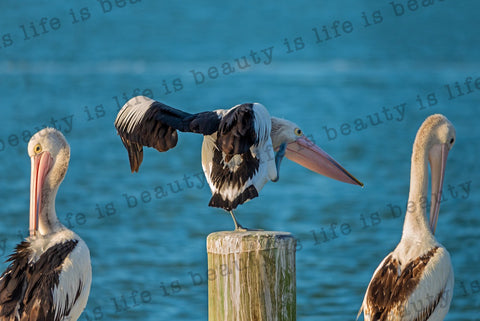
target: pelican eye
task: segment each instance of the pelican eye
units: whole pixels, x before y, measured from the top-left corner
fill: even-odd
[[[453,144],[455,140],[456,139],[452,138],[451,137],[450,144]]]
[[[38,154],[42,152],[42,148],[41,144],[36,144],[34,148],[34,150],[33,148],[35,154]]]
[[[294,131],[295,135],[298,136],[302,136],[303,134],[302,130],[298,128],[295,128]]]

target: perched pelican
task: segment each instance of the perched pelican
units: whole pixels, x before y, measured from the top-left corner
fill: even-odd
[[[119,112],[115,122],[115,126],[128,152],[132,172],[138,170],[143,158],[143,146],[153,147],[162,153],[176,146],[177,142],[177,131],[199,133],[204,135],[202,150],[202,166],[212,192],[212,197],[209,206],[222,208],[230,212],[234,221],[236,230],[244,230],[233,215],[233,209],[251,199],[255,198],[267,181],[278,181],[280,162],[284,156],[313,171],[344,182],[364,186],[331,157],[312,142],[304,135],[297,125],[287,120],[271,117],[265,107],[258,103],[241,104],[227,110],[219,110],[190,114],[173,108],[143,96],[137,96],[128,101]]]
[[[60,184],[64,178],[67,170],[70,156],[70,148],[62,133],[52,128],[45,128],[34,135],[30,140],[28,146],[28,153],[31,159],[30,220],[30,236],[24,241],[17,245],[15,252],[9,258],[10,264],[0,278],[0,321],[27,321],[31,320],[76,321],[86,306],[91,284],[91,267],[88,247],[80,237],[60,223],[55,213],[55,198]]]
[[[455,129],[448,119],[442,115],[437,114],[427,118],[418,131],[413,147],[409,197],[401,241],[395,249],[380,264],[374,273],[366,292],[362,306],[357,317],[364,311],[364,320],[396,320],[435,321],[443,320],[448,311],[453,292],[454,276],[449,253],[436,239],[434,235],[438,216],[447,156],[455,141]],[[431,199],[430,220],[428,221],[426,212],[428,176],[428,162],[431,168]]]

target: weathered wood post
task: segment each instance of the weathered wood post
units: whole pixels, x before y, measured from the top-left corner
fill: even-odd
[[[208,289],[209,321],[296,321],[296,275],[295,260],[296,240],[289,232],[255,231],[240,232],[230,231],[212,233],[207,238],[208,266]]]

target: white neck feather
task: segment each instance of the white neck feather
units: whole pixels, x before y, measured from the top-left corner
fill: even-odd
[[[44,187],[42,204],[42,208],[40,209],[39,218],[38,228],[41,235],[45,235],[50,234],[56,232],[65,228],[63,224],[61,224],[57,217],[55,207],[55,203],[56,195],[58,190],[59,184],[52,188],[45,186]]]
[[[426,147],[415,142],[412,155],[411,173],[410,182],[410,189],[402,237],[402,241],[413,241],[418,242],[419,240],[426,241],[431,241],[435,242],[435,238],[431,233],[426,214],[428,183],[428,152]]]

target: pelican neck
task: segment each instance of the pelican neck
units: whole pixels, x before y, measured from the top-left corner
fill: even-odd
[[[411,165],[410,188],[404,225],[403,230],[402,239],[430,239],[434,240],[434,236],[431,232],[427,218],[426,207],[427,209],[428,176],[428,152],[426,148],[415,143],[412,154]]]
[[[59,184],[53,188],[49,187],[47,181],[43,188],[42,196],[42,200],[41,207],[39,213],[39,225],[38,230],[41,236],[47,235],[55,232],[65,227],[61,224],[57,217],[55,207],[55,203],[56,195],[58,190]]]

